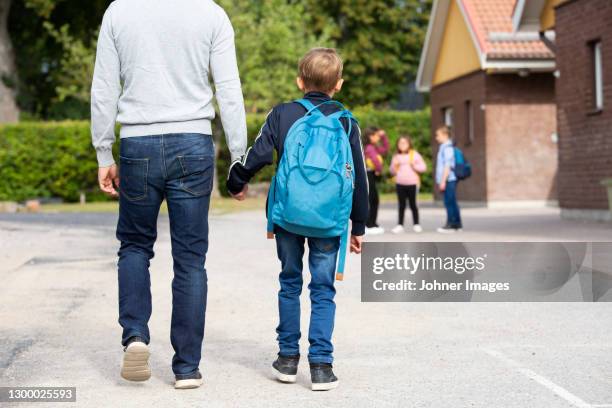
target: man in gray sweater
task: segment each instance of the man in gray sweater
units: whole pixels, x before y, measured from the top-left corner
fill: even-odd
[[[211,122],[214,117],[212,78],[228,145],[233,161],[244,154],[247,142],[245,111],[237,65],[233,29],[225,12],[211,0],[115,0],[105,14],[99,36],[92,90],[92,138],[99,164],[99,182],[101,190],[112,196],[119,196],[120,206],[117,236],[121,243],[119,254],[119,322],[123,329],[122,343],[125,349],[122,377],[136,382],[150,379],[148,322],[152,311],[149,268],[157,233],[157,216],[164,198],[168,205],[174,265],[171,341],[175,352],[172,364],[177,388],[194,388],[203,384],[199,368],[204,330],[207,289],[205,262],[208,245],[208,212],[213,181],[215,148],[211,135]],[[121,123],[120,167],[116,166],[112,151],[116,122]],[[244,190],[237,198],[243,198]]]

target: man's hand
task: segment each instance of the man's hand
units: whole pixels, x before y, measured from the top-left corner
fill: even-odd
[[[363,236],[359,236],[351,235],[350,240],[350,251],[351,253],[360,254],[362,251],[362,246]]]
[[[116,164],[114,164],[109,167],[103,167],[99,168],[98,173],[99,188],[106,194],[112,197],[118,197],[118,193],[116,188],[118,188],[120,183],[119,178],[119,173]]]
[[[232,194],[230,191],[230,193],[234,199],[235,199],[238,201],[243,201],[246,199],[246,195],[248,191],[248,185],[249,184],[245,185],[243,189],[240,193],[236,194]]]

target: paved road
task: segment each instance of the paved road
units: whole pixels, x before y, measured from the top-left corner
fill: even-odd
[[[612,309],[608,304],[557,303],[553,304],[494,303],[454,304],[364,304],[360,302],[359,257],[350,256],[346,281],[339,284],[336,336],[336,371],[341,380],[341,388],[329,393],[310,392],[306,364],[302,364],[297,385],[281,385],[271,379],[268,367],[275,354],[276,299],[278,266],[273,242],[264,239],[265,226],[260,211],[211,218],[211,245],[208,264],[210,289],[203,363],[204,388],[179,393],[172,388],[173,377],[170,367],[172,352],[169,340],[171,263],[167,218],[160,219],[160,234],[152,267],[154,310],[151,322],[153,379],[144,384],[130,384],[118,378],[121,355],[117,317],[114,216],[106,214],[70,215],[0,215],[0,386],[18,385],[77,386],[78,406],[140,406],[273,407],[302,406],[356,407],[612,407]],[[480,240],[612,240],[611,225],[560,221],[556,210],[512,211],[466,210],[466,233],[449,239]],[[438,225],[442,210],[424,209],[423,225],[428,231]],[[440,240],[441,236],[427,232],[422,235],[386,236],[380,239]],[[381,223],[392,228],[394,212],[387,208],[381,212]],[[304,326],[307,321],[308,303],[305,295]]]

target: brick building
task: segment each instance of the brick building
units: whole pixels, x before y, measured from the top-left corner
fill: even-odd
[[[609,220],[608,199],[601,181],[612,176],[612,68],[612,0],[435,0],[417,81],[420,91],[431,91],[433,128],[445,122],[453,125],[455,140],[475,164],[475,176],[462,187],[462,199],[509,203],[558,200],[563,217]]]
[[[607,194],[601,183],[603,179],[612,177],[612,0],[575,0],[563,2],[555,7],[556,52],[559,77],[556,83],[559,131],[559,201],[564,218],[577,218],[610,219]]]
[[[551,39],[541,36],[538,30],[515,32],[512,19],[516,0],[436,0],[434,4],[417,80],[418,89],[431,92],[432,130],[443,124],[451,125],[454,141],[462,148],[474,167],[473,177],[462,184],[459,193],[460,200],[493,206],[521,205],[545,205],[556,202],[557,146],[556,142],[555,65],[554,54],[546,44]]]

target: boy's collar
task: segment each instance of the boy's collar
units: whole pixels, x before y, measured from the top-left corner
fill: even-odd
[[[330,100],[331,98],[330,96],[322,92],[316,91],[311,91],[313,92],[309,92],[304,95],[305,98],[310,98],[321,99]]]

